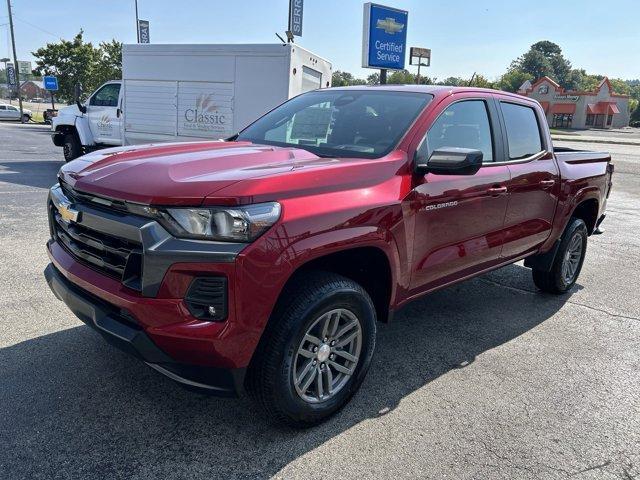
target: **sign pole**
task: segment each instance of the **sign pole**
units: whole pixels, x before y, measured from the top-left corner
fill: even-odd
[[[416,79],[416,84],[420,85],[420,69],[422,61],[422,57],[420,55],[418,58],[418,67]]]
[[[8,13],[9,19],[10,30],[11,32],[12,46],[14,61],[16,81],[16,86],[19,104],[20,114],[20,122],[24,123],[23,107],[20,89],[20,79],[19,72],[17,66],[18,65],[16,51],[14,30],[12,16],[12,11],[11,7],[10,0],[7,0]]]
[[[53,91],[50,92],[51,98],[52,110],[55,110],[54,95]]]
[[[380,72],[380,84],[383,85],[387,84],[387,69],[381,69]]]
[[[137,43],[140,43],[139,21],[138,14],[138,4],[137,0],[135,0],[135,7],[136,25]]]

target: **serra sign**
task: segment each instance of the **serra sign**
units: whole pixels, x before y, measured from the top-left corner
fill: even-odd
[[[362,64],[363,68],[398,69],[404,69],[405,64],[408,12],[406,11],[371,3],[365,3],[363,18],[363,41]]]

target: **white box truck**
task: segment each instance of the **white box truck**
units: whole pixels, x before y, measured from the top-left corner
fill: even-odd
[[[63,147],[65,159],[70,160],[90,150],[109,146],[172,141],[186,141],[202,139],[219,139],[229,137],[260,116],[286,100],[301,93],[331,85],[332,66],[328,61],[295,44],[227,44],[223,45],[203,44],[141,44],[123,45],[123,80],[108,82],[92,93],[84,104],[80,103],[61,109],[52,124],[53,142]]]

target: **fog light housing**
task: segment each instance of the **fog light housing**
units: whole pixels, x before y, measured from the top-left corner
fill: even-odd
[[[184,300],[191,314],[196,318],[207,321],[222,321],[227,318],[228,300],[228,292],[227,277],[217,276],[215,277],[198,277],[193,280],[190,285]]]

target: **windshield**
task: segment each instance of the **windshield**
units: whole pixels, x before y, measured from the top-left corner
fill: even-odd
[[[308,150],[320,156],[377,158],[385,155],[393,149],[414,120],[432,98],[431,94],[413,92],[361,90],[319,90],[295,97],[267,114],[243,130],[235,140],[279,146],[294,146]]]

